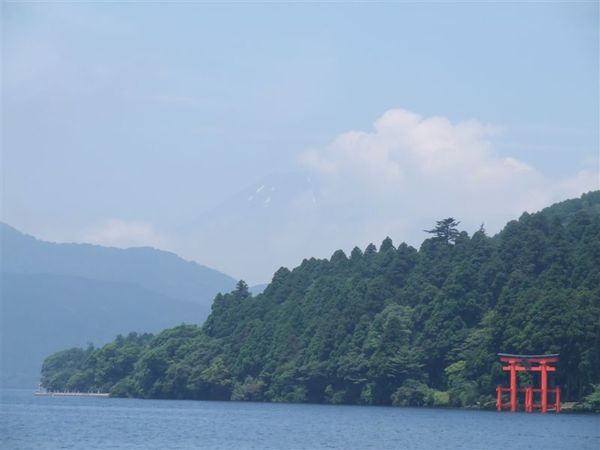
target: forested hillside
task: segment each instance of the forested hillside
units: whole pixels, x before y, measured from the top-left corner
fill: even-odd
[[[99,389],[116,395],[137,397],[413,405],[490,406],[496,384],[505,379],[495,353],[561,353],[556,380],[563,388],[564,400],[580,401],[600,382],[600,190],[553,206],[535,214],[523,214],[519,220],[508,223],[499,235],[488,237],[483,228],[470,236],[452,219],[438,221],[418,250],[402,243],[396,247],[388,237],[378,248],[370,244],[364,251],[356,247],[349,255],[337,250],[329,260],[308,259],[292,271],[281,267],[263,294],[253,297],[242,281],[233,292],[215,297],[211,314],[203,326],[185,325],[164,331],[156,336],[122,336],[101,349],[73,349],[52,355],[44,362],[43,383],[48,389]]]

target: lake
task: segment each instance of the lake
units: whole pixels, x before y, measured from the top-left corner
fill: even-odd
[[[211,449],[463,449],[498,449],[502,448],[537,449],[600,449],[600,416],[587,415],[506,413],[444,409],[252,403],[91,398],[34,397],[31,390],[0,390],[0,448],[7,449]]]

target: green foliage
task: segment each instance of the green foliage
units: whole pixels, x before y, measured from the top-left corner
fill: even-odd
[[[91,346],[86,350],[75,348],[62,351],[54,354],[45,359],[42,368],[42,385],[49,390],[56,391],[63,390],[68,391],[74,388],[79,388],[83,381],[86,377],[85,370],[82,369],[94,350]]]
[[[325,402],[333,404],[340,404],[344,403],[346,395],[346,390],[335,390],[331,384],[326,387],[324,392],[325,396]]]
[[[443,391],[431,390],[430,392],[431,406],[440,407],[445,407],[450,405],[450,396],[448,392]]]
[[[391,396],[393,406],[423,406],[428,405],[431,397],[429,386],[416,380],[410,379],[404,382]]]
[[[132,378],[128,376],[120,380],[112,386],[109,392],[111,396],[118,397],[126,397],[128,398],[135,397],[138,393],[136,384]]]
[[[118,338],[100,349],[70,350],[47,357],[43,370],[43,385],[55,389],[105,389],[118,396],[289,402],[316,402],[382,405],[488,407],[493,404],[494,387],[505,378],[496,357],[497,352],[562,354],[555,380],[562,388],[565,401],[584,401],[591,411],[598,406],[598,387],[590,394],[590,386],[600,382],[600,197],[595,192],[569,203],[563,203],[536,214],[525,214],[517,221],[509,222],[500,234],[488,238],[483,227],[470,237],[457,229],[458,222],[451,218],[439,222],[418,250],[386,238],[378,249],[372,243],[363,251],[355,247],[348,258],[340,249],[328,260],[306,259],[295,269],[280,268],[263,294],[253,297],[242,280],[232,293],[216,295],[211,314],[203,326],[184,325],[163,331],[155,337],[131,335]]]
[[[593,391],[588,395],[584,398],[580,409],[584,411],[600,413],[600,384],[593,385]]]
[[[252,376],[248,376],[243,383],[235,383],[235,385],[231,396],[231,400],[239,400],[260,401],[264,400],[264,394],[266,386],[263,380],[253,378]]]

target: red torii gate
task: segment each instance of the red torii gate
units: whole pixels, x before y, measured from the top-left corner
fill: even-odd
[[[510,406],[510,411],[513,412],[517,410],[517,392],[525,392],[525,412],[532,412],[534,408],[539,408],[543,414],[548,410],[548,393],[554,394],[554,410],[557,414],[560,410],[560,387],[548,388],[548,372],[553,372],[557,369],[549,364],[558,362],[559,358],[559,354],[536,355],[521,355],[498,353],[501,362],[507,364],[502,367],[505,372],[510,372],[510,388],[504,388],[498,385],[496,389],[497,395],[496,409],[500,411]],[[534,388],[531,386],[524,388],[518,388],[517,377],[519,371],[525,371],[540,372],[540,388]],[[507,404],[503,403],[503,393],[507,391],[510,395],[510,402]],[[540,404],[534,403],[534,393],[540,393]]]

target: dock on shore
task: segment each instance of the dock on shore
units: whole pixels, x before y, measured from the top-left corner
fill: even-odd
[[[109,393],[97,392],[64,392],[42,391],[37,391],[33,393],[36,396],[59,397],[109,397],[110,395]]]

